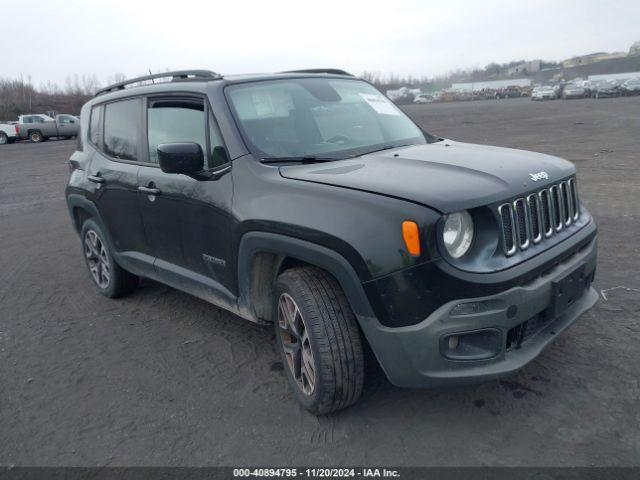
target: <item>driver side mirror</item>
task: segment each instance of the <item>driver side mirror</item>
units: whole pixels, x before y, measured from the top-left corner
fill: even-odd
[[[157,150],[159,165],[162,171],[166,173],[187,174],[192,174],[202,171],[204,166],[204,155],[200,145],[192,142],[182,142],[180,143],[173,143],[161,144],[157,146]]]

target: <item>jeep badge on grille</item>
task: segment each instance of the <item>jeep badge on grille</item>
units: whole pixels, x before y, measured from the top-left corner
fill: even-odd
[[[543,171],[535,173],[531,173],[529,174],[532,181],[536,182],[540,180],[544,180],[549,178],[549,176],[547,172]]]

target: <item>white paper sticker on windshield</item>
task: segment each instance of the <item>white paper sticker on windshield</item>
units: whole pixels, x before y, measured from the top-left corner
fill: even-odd
[[[393,103],[386,98],[381,95],[362,93],[360,95],[376,112],[380,114],[393,115],[401,115],[397,109]]]

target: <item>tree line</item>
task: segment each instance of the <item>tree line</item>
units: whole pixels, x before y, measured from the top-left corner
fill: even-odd
[[[33,84],[30,77],[13,79],[0,78],[0,121],[15,121],[21,114],[54,112],[78,115],[83,104],[91,98],[100,87],[100,83],[95,75],[73,75],[66,78],[65,83],[61,86],[52,82],[43,83],[37,89]],[[110,78],[108,83],[113,83],[124,79],[124,75],[117,74]]]

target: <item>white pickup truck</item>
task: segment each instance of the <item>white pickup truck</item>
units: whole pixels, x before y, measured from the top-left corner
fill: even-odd
[[[78,118],[74,116],[66,114],[58,114],[53,118],[47,115],[41,114],[31,114],[27,115],[20,115],[18,123],[18,132],[21,139],[28,139],[35,143],[40,142],[52,137],[70,138],[78,134],[80,126],[80,122]]]
[[[4,145],[8,143],[13,143],[18,137],[18,126],[14,123],[4,123],[0,122],[0,145]]]

